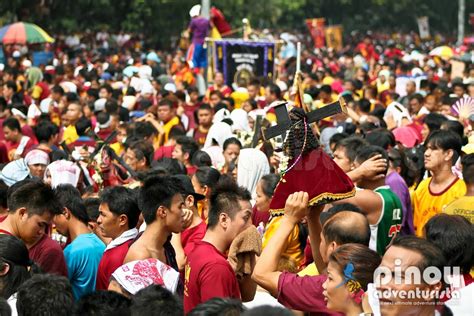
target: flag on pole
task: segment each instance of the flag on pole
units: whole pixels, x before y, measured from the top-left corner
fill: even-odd
[[[341,25],[335,25],[333,26],[329,26],[325,28],[326,43],[327,47],[333,48],[337,51],[342,50],[343,46],[343,30]]]
[[[423,39],[428,39],[430,38],[429,25],[428,17],[426,16],[422,16],[424,17],[418,17],[417,20],[419,30],[420,38]]]
[[[295,74],[293,88],[295,91],[294,106],[296,107],[303,108],[304,112],[309,112],[310,110],[308,106],[304,103],[304,92],[302,88],[302,73],[298,70]]]
[[[320,48],[325,46],[325,31],[324,33],[325,25],[325,18],[315,18],[311,19],[306,19],[306,24],[310,32],[312,39],[313,39],[315,48]]]

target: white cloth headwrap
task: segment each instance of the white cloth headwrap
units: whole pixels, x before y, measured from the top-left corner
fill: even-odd
[[[206,149],[212,146],[212,140],[214,139],[222,149],[225,141],[229,138],[234,137],[231,126],[229,124],[222,122],[215,122],[211,127],[208,132],[205,143],[202,149]]]
[[[233,132],[238,130],[247,132],[251,130],[250,129],[248,121],[248,113],[242,109],[236,109],[234,110],[233,110],[230,116],[232,120],[233,123],[232,128]]]
[[[64,160],[55,161],[47,166],[45,173],[45,180],[49,170],[51,177],[51,186],[53,189],[62,184],[70,184],[77,188],[78,181],[80,176],[80,170],[78,166],[74,163],[70,161]]]
[[[270,173],[270,169],[268,159],[264,153],[257,149],[250,148],[246,149],[242,149],[239,155],[237,168],[237,182],[239,186],[242,186],[248,189],[252,196],[252,206],[256,198],[256,189],[258,181],[265,175]]]

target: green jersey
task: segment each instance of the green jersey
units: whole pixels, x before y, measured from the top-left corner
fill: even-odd
[[[402,222],[402,205],[400,200],[394,192],[387,186],[383,186],[374,190],[382,199],[383,206],[382,207],[382,211],[379,219],[376,224],[370,225],[371,235],[369,247],[374,250],[375,250],[382,256],[385,252],[386,247],[387,247],[400,230]]]

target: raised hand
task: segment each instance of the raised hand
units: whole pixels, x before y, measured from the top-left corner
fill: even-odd
[[[286,201],[284,211],[285,215],[284,216],[291,220],[294,224],[298,223],[301,219],[307,215],[308,210],[308,206],[309,196],[307,192],[296,192],[290,195],[289,195]]]

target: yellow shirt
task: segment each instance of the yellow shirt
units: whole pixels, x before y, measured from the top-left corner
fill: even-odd
[[[312,263],[305,267],[304,269],[297,273],[300,276],[316,276],[320,274],[314,262],[312,262]]]
[[[474,224],[474,196],[462,196],[455,200],[449,204],[443,209],[443,213],[445,213],[451,215],[460,215],[466,218],[473,224]]]
[[[68,145],[72,143],[78,139],[79,137],[77,133],[76,129],[74,125],[69,125],[69,126],[65,128],[63,135],[63,139],[66,143]]]
[[[338,97],[335,93],[331,94],[331,101],[328,103],[323,103],[323,101],[321,100],[317,100],[313,102],[314,106],[317,108],[321,108],[325,106],[333,103],[337,101],[338,101]]]
[[[123,144],[118,142],[116,142],[112,144],[111,143],[110,148],[112,148],[118,156],[122,156],[123,152],[124,152],[125,148]]]
[[[156,138],[155,137],[154,146],[156,150],[158,148],[168,141],[168,138],[171,128],[180,123],[180,118],[176,116],[173,118],[165,124],[163,125],[164,133],[165,134],[158,134]]]
[[[430,190],[429,185],[432,179],[431,177],[422,181],[413,194],[412,198],[412,202],[414,214],[414,225],[416,236],[423,236],[423,230],[426,223],[431,217],[442,212],[443,208],[458,197],[465,195],[466,191],[466,186],[463,180],[459,179],[458,178],[454,181],[443,191],[435,194]]]
[[[280,256],[285,256],[294,260],[296,266],[299,267],[303,264],[304,260],[304,252],[300,249],[299,232],[299,227],[296,225],[293,230],[289,236],[285,247],[283,252]],[[267,224],[262,243],[262,250],[266,247],[274,233],[276,232],[279,227],[281,223],[282,216],[272,218],[270,222]]]

